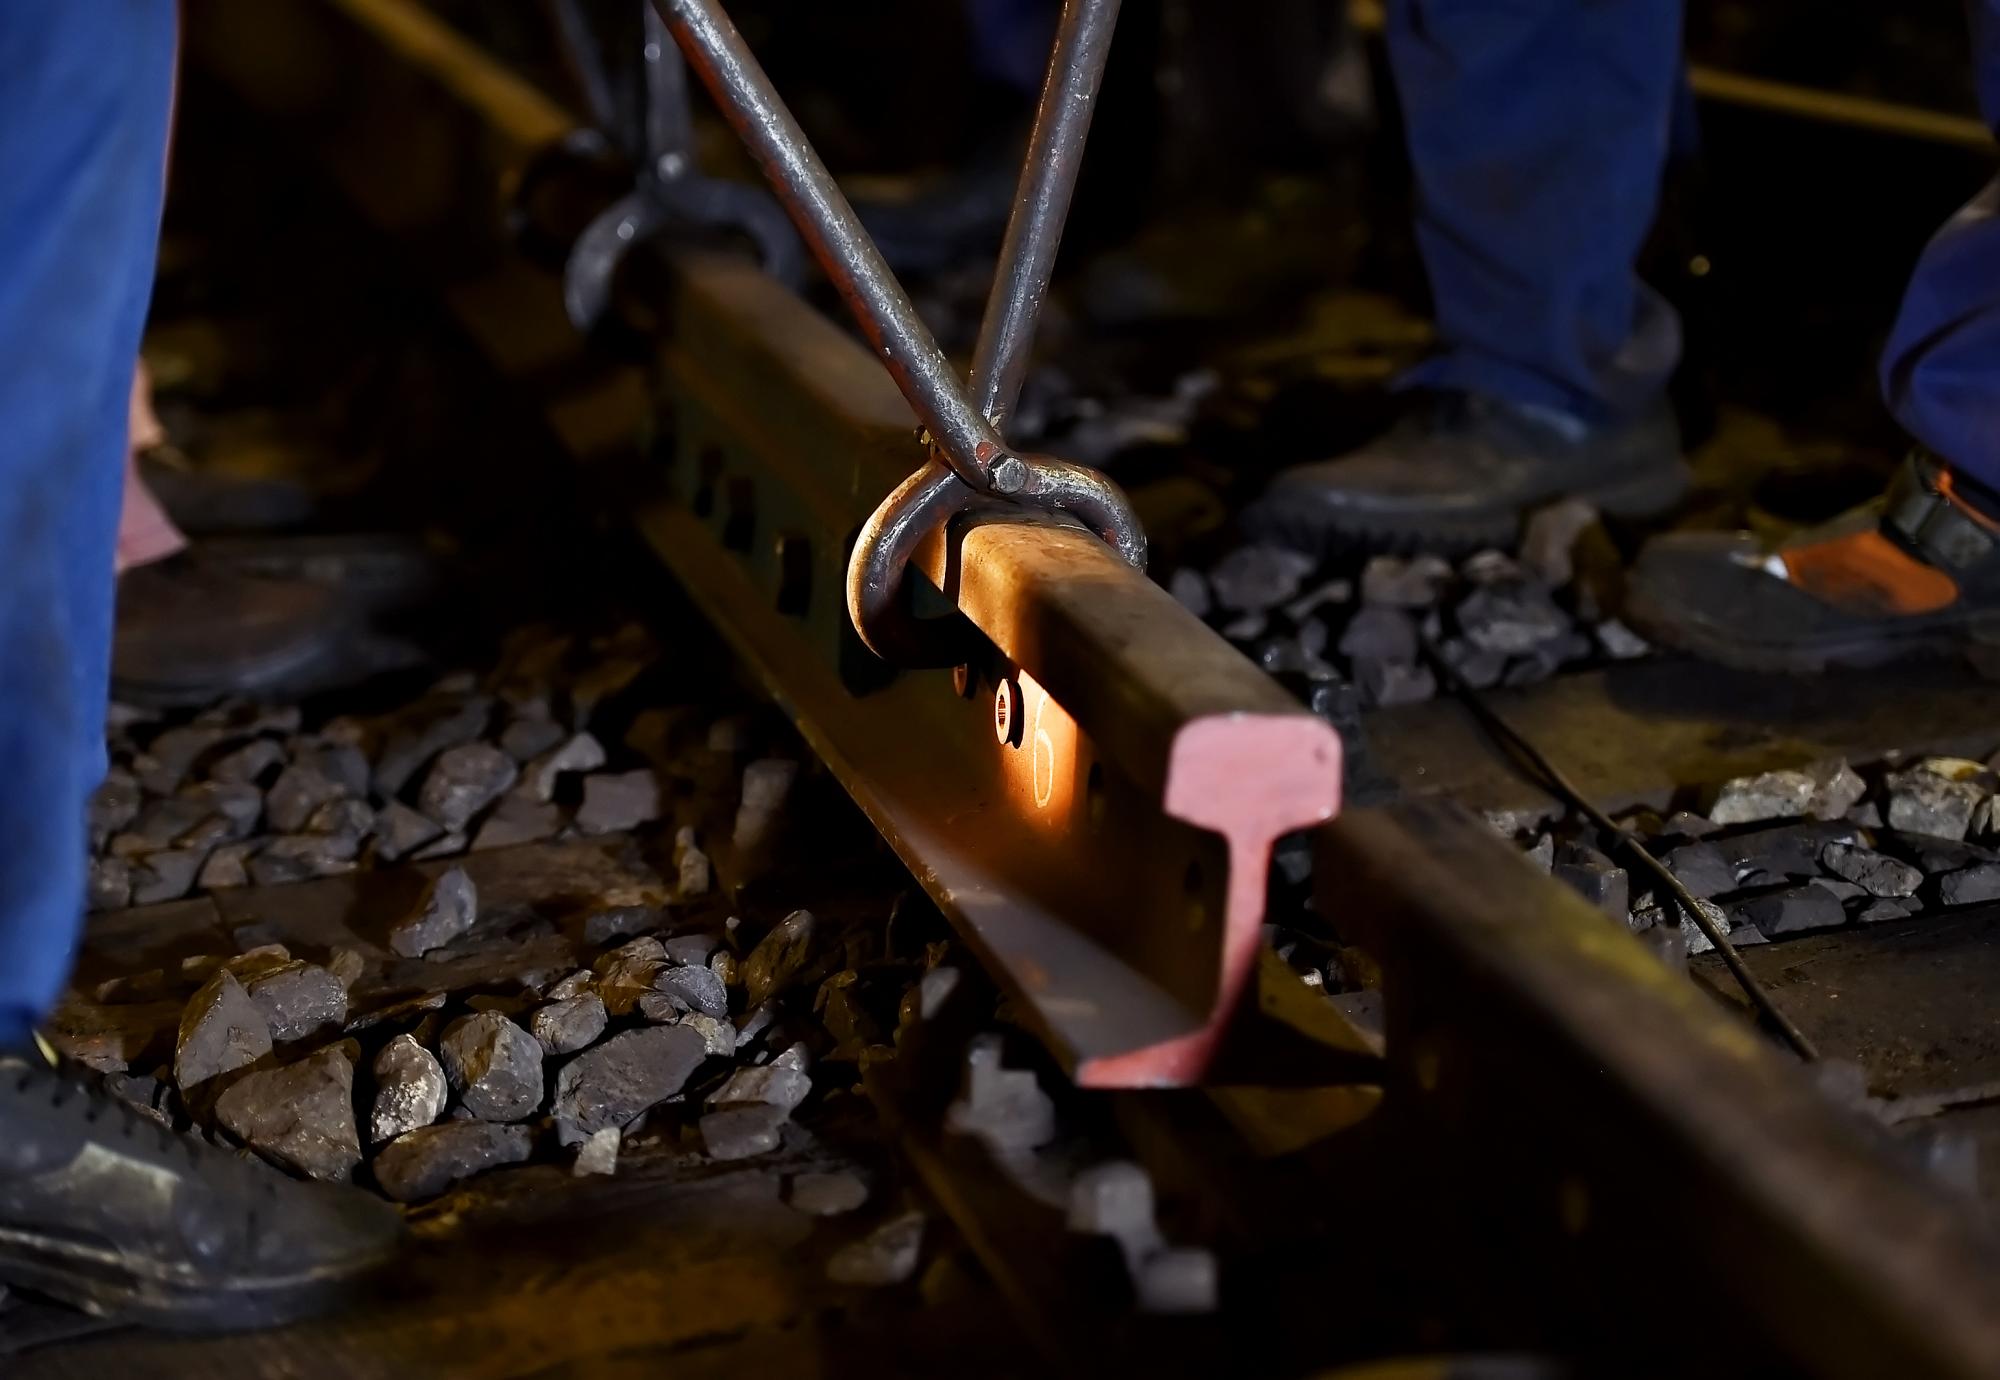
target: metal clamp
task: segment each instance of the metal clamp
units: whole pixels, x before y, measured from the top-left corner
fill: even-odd
[[[930,645],[899,596],[907,559],[924,537],[960,514],[994,499],[1071,514],[1140,569],[1146,560],[1144,531],[1122,490],[1096,470],[1009,448],[998,429],[1018,397],[1032,337],[1054,262],[1118,9],[1118,0],[1067,0],[979,341],[970,391],[957,380],[940,348],[756,59],[716,0],[650,0],[741,139],[765,170],[780,201],[922,424],[933,460],[890,494],[866,523],[848,564],[848,611],[863,642],[879,655],[902,663],[937,664],[956,654],[953,648]]]
[[[797,237],[769,195],[743,182],[701,175],[694,156],[693,124],[685,63],[659,15],[649,6],[643,8],[642,81],[637,126],[623,141],[638,171],[635,188],[596,216],[575,241],[564,268],[564,302],[567,315],[579,330],[589,331],[603,319],[619,264],[632,249],[660,232],[677,227],[734,229],[750,239],[766,272],[793,284],[802,277],[803,261]],[[619,120],[611,75],[576,0],[554,0],[557,31],[592,118],[601,129],[612,130],[627,122]]]

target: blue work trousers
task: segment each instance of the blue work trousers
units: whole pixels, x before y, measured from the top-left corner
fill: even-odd
[[[0,0],[0,1042],[17,1042],[50,1007],[67,977],[81,924],[87,798],[102,776],[114,583],[113,564],[127,436],[129,394],[154,269],[175,61],[175,0]]]
[[[1677,361],[1681,334],[1672,309],[1635,273],[1635,260],[1652,221],[1681,87],[1680,0],[1389,0],[1387,43],[1407,126],[1417,197],[1417,237],[1433,290],[1440,351],[1409,376],[1418,385],[1476,392],[1567,411],[1594,422],[1630,417],[1659,397]],[[1990,486],[2000,487],[2000,184],[1996,179],[1940,231],[1918,259],[1882,360],[1882,387],[1890,410],[1915,439]],[[2000,121],[2000,0],[1973,0],[1970,11],[1973,58],[1987,122]]]

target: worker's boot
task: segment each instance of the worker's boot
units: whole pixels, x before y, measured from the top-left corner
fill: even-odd
[[[1244,524],[1253,535],[1320,556],[1339,550],[1435,551],[1447,554],[1516,541],[1525,514],[1560,497],[1581,497],[1614,517],[1652,517],[1671,509],[1685,495],[1689,477],[1672,412],[1664,400],[1635,421],[1594,426],[1563,413],[1466,394],[1435,394],[1382,436],[1346,455],[1287,469],[1245,514]]]
[[[175,1133],[27,1049],[0,1051],[0,1282],[25,1287],[94,1314],[176,1330],[230,1330],[278,1324],[335,1306],[355,1296],[365,1274],[394,1255],[402,1225],[396,1210],[358,1190],[289,1179],[272,1169]]]
[[[197,548],[126,572],[119,580],[113,659],[113,694],[122,700],[162,707],[201,704],[222,696],[276,693],[311,678],[341,645],[348,621],[336,592],[306,579],[265,577],[202,556]]]
[[[1647,544],[1629,575],[1625,618],[1658,643],[1740,668],[1808,672],[1831,666],[1872,666],[1919,654],[1975,650],[2000,641],[2000,499],[1920,451],[1906,461],[1883,499],[1774,548],[1743,533],[1691,533],[1663,535]]]

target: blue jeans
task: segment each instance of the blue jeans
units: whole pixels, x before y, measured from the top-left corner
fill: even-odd
[[[1440,352],[1412,373],[1410,382],[1555,407],[1597,422],[1628,417],[1659,397],[1679,357],[1679,327],[1669,306],[1635,274],[1633,265],[1653,217],[1680,89],[1681,6],[1671,0],[1390,0],[1387,43],[1407,123],[1418,201],[1417,235],[1435,299]],[[1916,264],[1881,363],[1887,406],[1909,434],[1967,473],[2000,489],[2000,178],[1941,229]],[[2000,0],[1973,0],[1969,7],[1982,104],[1989,123],[2000,122]]]
[[[67,977],[81,924],[87,797],[102,776],[116,541],[132,376],[150,289],[161,204],[176,42],[175,0],[10,0],[0,4],[0,542],[5,568],[0,583],[0,1041],[15,1042],[51,1007]]]

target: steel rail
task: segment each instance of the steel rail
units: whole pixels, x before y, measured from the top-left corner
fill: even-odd
[[[963,675],[889,673],[855,651],[836,604],[841,532],[903,467],[910,416],[866,351],[754,269],[730,260],[678,258],[662,267],[666,338],[652,377],[578,355],[553,278],[503,251],[504,185],[567,134],[572,122],[407,0],[329,0],[277,8],[256,0],[215,0],[191,13],[190,52],[261,109],[295,116],[359,207],[426,265],[461,322],[580,463],[626,490],[637,523],[745,656],[1080,1081],[1132,1085],[1194,1076],[1215,1066],[1238,987],[1225,956],[1257,927],[1269,837],[1328,804],[1308,753],[1322,743],[1250,664],[1204,640],[1174,603],[1082,532],[988,524],[920,546],[915,568],[985,639]],[[1729,1299],[1732,1368],[1744,1343],[1825,1376],[1977,1376],[2000,1372],[2000,1268],[1966,1210],[1914,1180],[1766,1043],[1463,812],[1435,802],[1345,815],[1315,833],[1320,908],[1383,965],[1389,1074],[1378,1113],[1293,1155],[1325,1155],[1324,1190],[1504,1229],[1558,1279],[1580,1285],[1616,1336],[1685,1335],[1686,1297]],[[1380,1133],[1385,1154],[1353,1157],[1354,1136]]]

